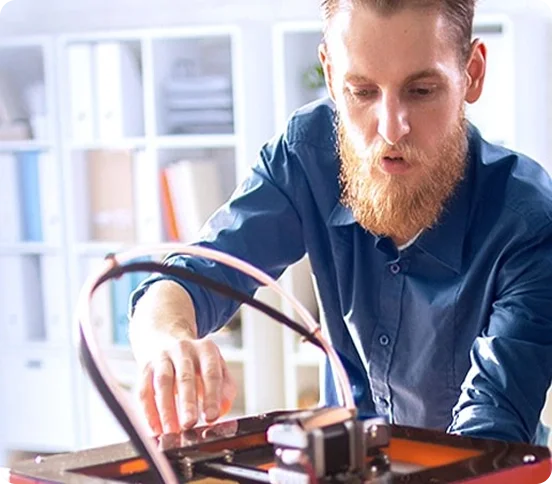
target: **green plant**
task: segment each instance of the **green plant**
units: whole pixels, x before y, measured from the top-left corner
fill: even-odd
[[[324,73],[321,63],[316,64],[312,65],[304,72],[303,77],[303,81],[306,88],[311,89],[318,89],[325,86],[325,80]]]

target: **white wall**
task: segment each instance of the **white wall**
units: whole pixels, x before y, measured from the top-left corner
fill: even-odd
[[[254,21],[264,21],[269,22],[294,19],[317,19],[319,0],[71,0],[13,0],[5,6],[0,15],[0,36],[93,30],[107,30],[111,28],[133,28],[205,23],[228,23]],[[479,11],[493,11],[538,9],[552,14],[552,9],[546,6],[551,0],[479,0]]]

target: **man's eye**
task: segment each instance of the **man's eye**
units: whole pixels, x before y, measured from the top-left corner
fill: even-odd
[[[350,89],[350,93],[356,98],[372,98],[376,96],[377,96],[378,92],[376,89]]]
[[[415,87],[409,89],[409,92],[412,96],[420,98],[428,97],[434,93],[435,92],[435,88],[427,87]]]

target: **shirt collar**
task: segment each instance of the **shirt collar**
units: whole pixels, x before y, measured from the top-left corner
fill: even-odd
[[[479,147],[480,135],[475,126],[468,124],[468,156],[465,176],[456,188],[455,192],[444,208],[439,223],[433,228],[423,232],[413,245],[457,273],[460,273],[462,265],[462,253],[472,194],[474,170],[476,165],[475,161]],[[329,216],[328,225],[333,226],[345,226],[357,223],[351,210],[338,201]]]

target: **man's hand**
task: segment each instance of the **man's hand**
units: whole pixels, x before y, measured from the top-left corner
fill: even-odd
[[[130,327],[130,340],[135,357],[141,370],[139,389],[140,402],[150,427],[155,434],[179,432],[183,428],[189,428],[196,424],[201,412],[207,422],[212,422],[229,411],[236,394],[236,387],[218,347],[208,339],[198,340],[193,303],[187,292],[174,282],[162,281],[153,284],[137,303]]]

